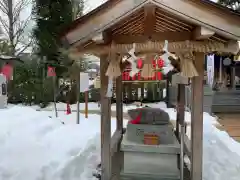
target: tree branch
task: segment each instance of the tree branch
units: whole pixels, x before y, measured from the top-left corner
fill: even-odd
[[[0,25],[2,25],[3,29],[6,33],[8,36],[9,42],[11,42],[11,46],[14,48],[14,52],[18,52],[17,51],[16,49],[18,45],[21,45],[20,51],[22,52],[27,49],[32,42],[33,41],[29,38],[28,40],[25,40],[29,37],[25,36],[26,29],[30,21],[31,17],[31,14],[27,17],[25,17],[25,20],[20,19],[20,16],[24,9],[28,7],[28,5],[33,1],[31,0],[18,0],[15,4],[9,3],[9,0],[0,0],[0,12],[2,12],[6,15],[4,17],[0,16]],[[25,44],[26,41],[30,41],[30,42]],[[25,45],[23,47],[22,44],[23,44]]]
[[[9,33],[9,29],[8,22],[5,21],[7,20],[4,20],[1,16],[0,18],[0,23],[1,23],[4,30],[8,35]]]
[[[21,35],[22,37],[28,24],[30,20],[30,17],[32,16],[30,16],[23,22],[19,22],[17,29],[16,27],[16,32],[14,34],[14,38],[15,44],[18,44],[21,37]]]
[[[3,14],[4,13],[6,16],[8,13],[8,7],[7,9],[8,5],[8,2],[4,0],[2,1],[0,1],[0,12],[1,10]]]
[[[24,48],[22,49],[21,50],[19,49],[17,50],[17,56],[25,51],[28,47],[30,47],[31,44],[32,44],[33,41],[33,38],[31,38],[31,41],[27,45],[24,45]],[[20,50],[20,51],[19,50]]]

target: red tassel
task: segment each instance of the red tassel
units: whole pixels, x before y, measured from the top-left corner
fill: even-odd
[[[71,110],[70,105],[71,104],[67,103],[67,109],[66,113],[67,115],[71,114]]]

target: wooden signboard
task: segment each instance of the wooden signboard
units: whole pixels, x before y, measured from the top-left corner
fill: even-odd
[[[80,92],[85,92],[89,90],[89,78],[88,73],[80,73]]]

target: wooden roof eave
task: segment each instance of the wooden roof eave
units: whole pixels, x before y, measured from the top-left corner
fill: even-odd
[[[170,52],[174,52],[177,53],[191,51],[207,53],[215,53],[213,52],[228,53],[233,54],[235,55],[239,53],[240,49],[240,44],[235,41],[230,41],[225,43],[221,42],[218,42],[207,40],[203,41],[185,41],[173,42],[169,42],[168,48]],[[110,51],[113,52],[121,54],[127,54],[127,51],[131,49],[133,45],[131,44],[118,44],[104,45],[100,45],[92,44],[92,45],[77,49],[78,48],[74,48],[71,52],[77,56],[79,56],[85,54],[96,54],[94,55],[108,54]],[[159,54],[164,45],[164,41],[160,41],[156,42],[148,41],[149,42],[140,43],[136,43],[136,53],[139,54],[157,53]]]
[[[101,9],[102,13],[99,12],[98,16],[96,16],[92,15],[92,18],[70,31],[64,36],[66,40],[67,40],[69,45],[75,47],[89,40],[93,37],[99,33],[101,33],[108,28],[112,26],[118,22],[132,14],[133,12],[137,11],[142,8],[145,4],[147,4],[148,0],[118,0],[116,4],[115,4],[110,8],[106,7],[106,9]]]
[[[190,1],[174,0],[153,0],[154,3],[159,7],[165,9],[170,12],[174,14],[180,18],[185,19],[186,21],[194,23],[200,26],[203,26],[227,38],[235,40],[240,40],[240,17],[227,13],[223,11],[219,11],[219,8],[211,8],[211,11],[208,6],[203,6],[203,3],[198,2],[189,0]],[[188,11],[185,10],[187,9]]]
[[[79,44],[92,38],[97,33],[102,32],[106,29],[115,24],[135,11],[143,6],[148,3],[153,3],[159,7],[168,11],[188,21],[193,22],[197,24],[202,25],[211,29],[222,35],[231,39],[240,40],[240,23],[239,19],[234,16],[226,13],[224,20],[221,13],[221,16],[218,11],[213,13],[208,11],[210,10],[192,1],[172,0],[140,0],[136,1],[132,0],[120,0],[115,2],[117,3],[111,8],[107,9],[102,8],[101,13],[99,12],[98,16],[92,15],[92,20],[85,20],[85,22],[75,29],[66,34],[66,37],[71,46],[75,46]],[[191,9],[186,12],[185,9]],[[218,28],[221,27],[221,29]]]

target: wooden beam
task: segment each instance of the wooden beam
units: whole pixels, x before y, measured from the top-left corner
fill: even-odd
[[[203,90],[204,68],[204,53],[196,53],[195,56],[195,67],[199,74],[200,75],[193,78],[192,79],[192,101],[191,122],[191,149],[192,147],[191,154],[191,180],[202,180],[202,167],[203,145],[203,94]]]
[[[217,42],[205,41],[176,41],[174,42],[169,42],[168,45],[168,50],[171,52],[177,52],[175,53],[181,52],[184,50],[190,51],[194,51],[204,53],[215,52],[213,51],[220,52],[226,52],[226,50],[230,50],[227,53],[236,52],[236,49],[231,49],[227,48],[228,44],[226,43]],[[74,48],[70,49],[70,53],[71,53],[76,56],[78,56],[86,54],[108,54],[110,49],[112,53],[126,53],[126,49],[129,49],[133,47],[132,43],[127,44],[115,43],[117,44],[109,45],[111,44],[105,45],[90,45],[86,48],[82,47]],[[165,41],[148,41],[146,42],[140,43],[136,43],[136,48],[135,52],[144,54],[145,53],[159,53],[159,48],[164,46]]]
[[[224,52],[231,53],[235,55],[236,55],[240,53],[240,41],[232,40],[230,40],[226,46],[224,50]]]
[[[108,78],[105,74],[108,66],[108,62],[106,61],[107,57],[108,56],[101,56],[100,59],[100,77],[101,87],[100,91],[101,99],[101,155],[102,175],[102,179],[106,180],[110,180],[111,176],[111,99],[107,97],[106,98],[106,94],[108,83]]]
[[[117,35],[112,37],[112,38],[115,43],[122,44],[139,43],[143,43],[149,40],[156,41],[163,41],[167,39],[167,40],[171,42],[172,41],[180,41],[191,40],[192,35],[190,32],[186,31],[182,32],[168,32],[152,33],[150,36],[146,35]]]
[[[153,32],[154,34],[154,28],[156,21],[156,13],[155,15],[156,10],[156,6],[153,4],[146,4],[148,5],[144,6],[144,33],[145,35],[150,37]]]
[[[97,44],[107,44],[111,42],[111,33],[109,31],[105,30],[105,31],[98,33],[94,36],[93,35],[92,41],[93,41]]]
[[[97,44],[105,43],[104,42],[103,33],[101,33],[103,32],[99,33],[92,38],[93,41]]]
[[[199,26],[195,28],[193,32],[193,39],[198,40],[208,39],[209,38],[215,34],[215,32],[209,29],[202,26]]]

